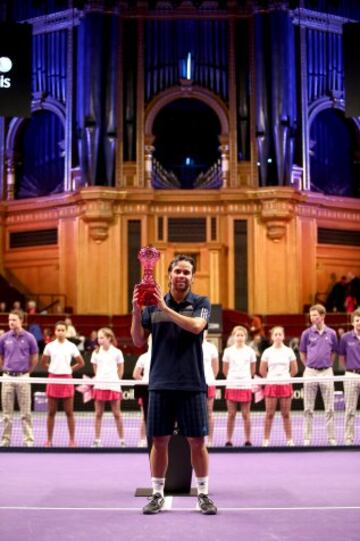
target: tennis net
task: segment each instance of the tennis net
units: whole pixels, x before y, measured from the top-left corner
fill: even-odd
[[[213,448],[232,447],[241,447],[250,442],[252,447],[325,446],[360,445],[360,415],[357,415],[360,390],[360,374],[347,373],[341,376],[299,377],[277,380],[257,378],[245,383],[252,391],[249,418],[250,432],[244,432],[245,425],[240,403],[232,400],[232,418],[236,408],[237,412],[229,436],[229,405],[225,398],[226,380],[216,380],[215,398],[208,404],[213,406],[214,430],[210,444]],[[53,383],[75,387],[74,400],[75,437],[76,447],[91,448],[97,440],[97,447],[110,448],[134,448],[145,446],[145,437],[141,430],[143,416],[138,396],[146,394],[146,387],[132,380],[121,380],[122,396],[120,407],[123,424],[123,438],[120,438],[111,405],[107,403],[101,419],[101,437],[95,438],[95,410],[92,395],[94,380],[88,377],[67,379],[21,376],[16,378],[5,374],[0,377],[2,389],[2,410],[0,414],[0,440],[4,447],[21,447],[25,445],[26,421],[17,404],[18,400],[10,398],[18,394],[17,389],[26,386],[30,387],[31,405],[30,417],[33,429],[33,441],[28,446],[43,448],[48,440],[47,431],[49,400],[46,394],[46,384]],[[62,399],[58,399],[52,442],[53,447],[69,447],[68,425]],[[292,384],[292,396],[287,413],[280,411],[280,404],[284,404],[283,399],[270,400],[273,416],[269,412],[269,397],[264,397],[266,386]],[[315,403],[313,413],[304,410],[304,397],[311,385]],[[9,421],[9,402],[4,403],[4,390],[12,386],[12,392],[6,399],[14,402],[15,410]],[[326,384],[331,388],[325,395],[326,409],[320,389],[326,390]],[[265,426],[271,416],[271,428],[266,438]],[[286,432],[286,422],[290,422],[291,434]],[[309,422],[312,430],[309,438]],[[12,432],[9,438],[9,423]]]

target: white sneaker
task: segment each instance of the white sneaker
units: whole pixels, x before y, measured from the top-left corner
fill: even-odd
[[[329,439],[328,444],[331,446],[337,446],[337,441],[334,439]]]
[[[311,443],[312,442],[308,439],[305,439],[304,441],[304,445],[305,447],[309,447]]]
[[[34,442],[28,441],[29,442],[24,442],[24,446],[28,448],[30,448],[34,447]]]
[[[295,445],[293,440],[291,439],[287,441],[287,446],[290,447],[294,447]]]
[[[147,446],[147,441],[146,439],[143,439],[139,440],[137,447],[140,448],[146,448]]]
[[[92,448],[98,448],[102,447],[102,444],[100,439],[95,439],[92,445]]]
[[[345,442],[345,446],[349,446],[353,445],[353,440],[349,439],[346,439]]]
[[[10,447],[10,442],[6,440],[2,440],[0,443],[0,447]]]
[[[121,448],[125,448],[126,446],[125,440],[121,439],[123,440],[120,440],[120,444],[119,444]]]
[[[269,441],[268,439],[264,439],[262,443],[262,447],[269,447]]]

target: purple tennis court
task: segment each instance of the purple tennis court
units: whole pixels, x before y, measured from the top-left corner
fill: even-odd
[[[156,516],[143,516],[140,510],[146,499],[134,497],[136,488],[149,485],[148,459],[146,453],[21,453],[14,452],[1,454],[0,538],[5,541],[32,540],[41,541],[54,540],[119,541],[124,539],[152,541],[173,538],[182,540],[239,539],[269,541],[279,540],[296,541],[302,539],[343,539],[347,541],[358,541],[360,524],[360,455],[357,451],[334,450],[332,451],[284,452],[218,453],[211,455],[210,491],[220,511],[217,516],[203,516],[196,508],[196,497],[167,497],[165,510]]]

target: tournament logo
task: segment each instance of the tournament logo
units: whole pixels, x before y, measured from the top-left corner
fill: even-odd
[[[11,81],[10,77],[6,77],[3,73],[8,73],[12,68],[13,64],[11,59],[9,57],[3,56],[4,57],[0,57],[0,88],[10,88],[11,86]]]

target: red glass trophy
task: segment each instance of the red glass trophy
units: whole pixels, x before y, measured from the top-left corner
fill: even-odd
[[[143,278],[138,287],[139,297],[139,304],[142,306],[147,306],[157,304],[154,294],[157,285],[153,275],[154,268],[160,257],[160,252],[154,247],[150,245],[141,249],[138,254],[138,258],[143,266],[144,270]]]

